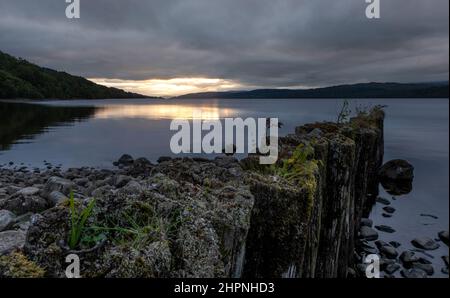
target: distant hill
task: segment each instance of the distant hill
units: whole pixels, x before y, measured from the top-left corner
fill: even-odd
[[[96,84],[84,78],[70,75],[70,74],[40,67],[25,60],[13,57],[0,51],[0,99],[92,99],[115,98],[141,98],[148,97],[142,95],[128,92],[115,88],[111,88]]]
[[[227,98],[232,99],[247,98],[266,99],[289,98],[449,98],[449,87],[448,82],[437,82],[435,83],[414,83],[410,84],[394,83],[368,83],[349,85],[343,85],[323,88],[295,90],[289,89],[263,89],[248,91],[213,92],[193,93],[184,95],[177,97],[182,99],[201,98]]]

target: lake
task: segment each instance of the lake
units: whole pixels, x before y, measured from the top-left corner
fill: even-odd
[[[280,130],[280,135],[294,132],[295,126],[316,121],[335,121],[343,101],[334,99],[271,99],[170,100],[97,100],[47,101],[36,104],[14,103],[0,103],[0,166],[11,167],[45,167],[44,161],[66,168],[88,166],[108,168],[125,152],[135,157],[145,157],[155,162],[158,157],[171,155],[169,146],[170,138],[174,133],[169,128],[171,119],[191,119],[193,111],[200,110],[204,119],[221,119],[227,117],[277,117],[284,125]],[[449,99],[391,99],[373,100],[350,100],[351,109],[376,105],[386,105],[385,138],[385,161],[398,158],[406,159],[415,166],[415,176],[412,193],[393,199],[391,205],[397,209],[392,219],[382,217],[382,205],[376,205],[370,215],[376,224],[388,224],[398,231],[393,234],[380,233],[380,239],[387,241],[395,240],[401,243],[400,251],[412,247],[409,241],[418,236],[437,238],[438,231],[449,230]],[[440,272],[444,264],[441,256],[448,255],[448,247],[441,243],[439,250],[430,252],[435,266],[435,276],[447,276]],[[392,198],[380,187],[381,196]],[[420,215],[429,214],[439,217],[436,219]]]

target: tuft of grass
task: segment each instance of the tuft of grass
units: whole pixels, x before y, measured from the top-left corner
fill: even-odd
[[[87,229],[95,235],[101,235],[112,239],[116,244],[130,246],[136,249],[142,248],[155,241],[170,241],[176,232],[181,222],[180,214],[178,211],[170,217],[162,217],[158,216],[152,205],[141,202],[137,202],[129,206],[115,215],[109,216],[103,223],[103,225],[92,226]]]
[[[93,209],[95,205],[95,200],[90,201],[87,207],[80,211],[79,213],[76,207],[75,208],[74,195],[71,191],[69,199],[69,203],[71,218],[71,228],[69,237],[68,242],[68,246],[72,249],[76,248],[80,242],[82,236],[83,230],[84,232],[86,222],[92,213]]]

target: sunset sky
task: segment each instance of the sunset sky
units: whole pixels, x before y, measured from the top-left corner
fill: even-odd
[[[28,0],[14,1],[0,0],[0,50],[15,56],[22,57],[36,64],[86,77],[98,83],[148,95],[173,96],[191,92],[265,88],[299,88],[374,81],[416,82],[448,80],[449,55],[448,0],[381,0],[381,20],[368,20],[365,15],[365,0],[226,0],[156,0],[152,1],[130,0],[81,0],[81,18],[69,20],[65,16],[65,0]]]

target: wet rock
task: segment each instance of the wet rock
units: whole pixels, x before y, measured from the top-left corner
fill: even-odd
[[[448,246],[449,244],[449,231],[442,231],[438,233],[439,239],[443,242]]]
[[[385,246],[381,246],[379,250],[382,255],[390,259],[396,259],[398,255],[398,253],[395,248],[389,245],[383,245]]]
[[[392,274],[399,270],[402,267],[399,264],[395,263],[387,265],[384,271],[389,274]]]
[[[43,197],[47,197],[48,198],[50,194],[54,191],[57,191],[67,196],[71,193],[70,192],[75,190],[75,185],[76,184],[71,181],[57,176],[54,176],[49,178],[44,187],[42,194]]]
[[[392,227],[385,225],[379,225],[374,227],[376,228],[376,229],[383,232],[390,233],[395,233],[396,231]]]
[[[432,265],[431,264],[413,263],[412,266],[413,269],[419,269],[424,271],[430,276],[434,274],[434,269]]]
[[[384,205],[390,205],[391,203],[388,199],[381,197],[377,197],[376,202],[377,202]]]
[[[0,255],[3,255],[8,253],[16,249],[20,249],[24,246],[25,242],[26,235],[24,231],[19,230],[17,231],[6,231],[0,232]]]
[[[432,262],[427,259],[423,257],[419,257],[418,263],[425,264],[432,264]]]
[[[373,225],[373,221],[370,219],[366,218],[362,218],[360,222],[360,225],[363,226],[372,227]]]
[[[384,241],[380,240],[376,240],[378,241],[375,241],[375,244],[379,250],[382,246],[388,246],[389,244]]]
[[[402,180],[412,180],[414,177],[414,168],[409,162],[399,159],[395,159],[397,160],[392,160],[384,164],[380,169],[378,173],[381,179]]]
[[[410,242],[414,245],[412,246],[414,246],[420,249],[429,250],[434,250],[439,248],[441,246],[432,239],[428,237],[418,237],[420,238],[416,238]]]
[[[425,278],[427,277],[427,273],[424,271],[423,270],[414,268],[415,269],[402,270],[401,273],[403,277],[407,278],[416,279],[421,278]]]
[[[360,237],[366,240],[370,241],[377,240],[378,238],[378,234],[375,230],[371,228],[366,226],[362,226],[360,230]]]
[[[7,229],[13,224],[16,217],[13,213],[8,210],[0,210],[0,232],[1,232]]]
[[[383,208],[384,211],[390,214],[393,214],[396,210],[396,209],[390,206],[387,206]]]
[[[412,180],[400,180],[382,179],[380,182],[382,186],[388,194],[398,196],[408,194],[412,191],[413,186],[412,185]]]
[[[438,217],[434,215],[430,214],[423,214],[423,213],[419,215],[422,217],[428,217],[434,219],[438,219]]]
[[[400,259],[405,267],[405,268],[409,268],[411,267],[413,263],[415,263],[419,261],[419,257],[413,252],[409,251],[405,251],[400,255]]]

